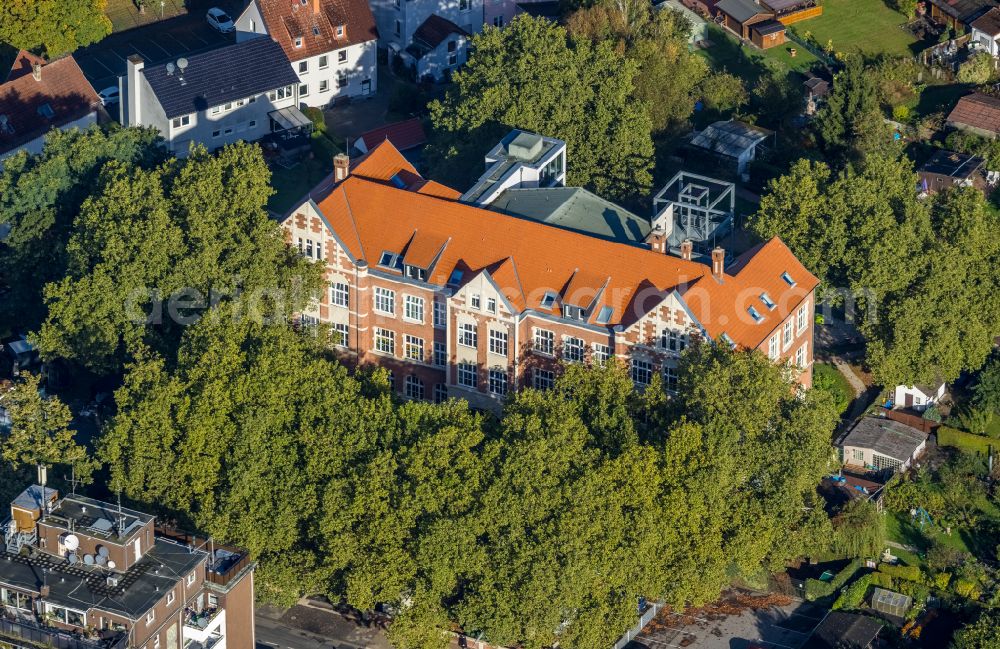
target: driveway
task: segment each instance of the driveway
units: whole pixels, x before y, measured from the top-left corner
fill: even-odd
[[[156,65],[217,48],[236,41],[233,34],[223,35],[211,28],[205,20],[203,14],[199,12],[161,21],[126,31],[113,34],[95,44],[74,53],[74,57],[92,86],[99,91],[110,86],[116,86],[120,77],[126,74],[128,57],[134,54],[142,56],[147,66]]]

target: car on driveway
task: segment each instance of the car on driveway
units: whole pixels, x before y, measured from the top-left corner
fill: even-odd
[[[220,8],[216,7],[212,7],[207,11],[206,18],[210,26],[222,33],[229,33],[235,31],[235,24],[231,17],[224,11]]]
[[[119,90],[119,86],[109,86],[100,91],[98,94],[103,106],[107,106],[117,104],[120,98]]]

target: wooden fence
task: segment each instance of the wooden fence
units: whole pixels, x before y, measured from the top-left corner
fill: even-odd
[[[793,12],[783,16],[778,17],[778,21],[787,26],[798,22],[820,16],[823,12],[823,6],[814,6]]]
[[[896,410],[887,409],[883,408],[882,410],[885,417],[920,430],[926,434],[933,433],[940,424],[936,422],[925,419],[921,417]]]

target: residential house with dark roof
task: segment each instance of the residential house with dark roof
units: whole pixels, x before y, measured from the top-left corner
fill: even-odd
[[[976,48],[980,48],[996,58],[1000,54],[1000,44],[998,40],[1000,36],[1000,8],[994,7],[970,23],[970,44]]]
[[[427,77],[439,80],[465,62],[468,36],[482,31],[485,20],[485,7],[489,0],[371,0],[370,4],[375,15],[381,47],[388,49],[390,57],[399,57],[406,65],[416,69],[419,78]]]
[[[510,215],[466,201],[458,192],[423,178],[387,140],[359,159],[336,156],[333,174],[288,212],[282,222],[287,242],[306,257],[324,265],[329,289],[302,317],[303,323],[327,322],[336,333],[339,352],[348,365],[377,364],[389,370],[393,389],[409,399],[467,398],[474,407],[498,408],[507,393],[527,386],[550,388],[565,362],[602,362],[614,356],[627,364],[635,385],[646,386],[659,373],[668,392],[678,390],[678,356],[697,339],[762,351],[776,362],[787,362],[803,386],[811,385],[814,291],[818,282],[779,239],[772,239],[729,261],[721,248],[712,249],[708,264],[693,260],[687,248],[678,256],[669,253],[662,233],[641,243],[622,242],[537,219]],[[523,138],[517,146],[528,145],[522,156],[533,156],[533,138]]]
[[[876,642],[879,634],[885,625],[880,621],[871,617],[840,611],[830,611],[810,635],[802,649],[871,649],[876,646]]]
[[[933,194],[954,187],[973,187],[985,193],[991,191],[998,181],[998,174],[987,170],[985,160],[974,155],[941,149],[937,149],[929,159],[917,170],[920,181],[921,194]]]
[[[103,111],[99,97],[87,80],[73,57],[69,56],[50,62],[22,50],[18,53],[6,81],[0,85],[0,161],[22,150],[34,155],[42,150],[45,135],[54,128],[65,130],[73,128],[85,128],[96,123]]]
[[[256,566],[246,551],[163,530],[149,514],[75,494],[63,494],[38,484],[28,487],[10,502],[9,516],[3,523],[4,542],[0,549],[0,597],[6,614],[0,621],[4,644],[22,649],[44,646],[72,649],[249,649],[255,648],[253,572]]]
[[[929,17],[936,22],[960,33],[965,29],[995,6],[994,0],[929,0]]]
[[[299,79],[280,44],[267,36],[247,40],[173,62],[147,67],[139,54],[129,57],[122,101],[125,124],[157,127],[173,154],[185,156],[191,144],[201,143],[211,150],[239,140],[254,141],[273,132],[311,127],[311,123],[298,108]]]
[[[946,118],[946,123],[951,127],[970,132],[989,138],[995,138],[1000,131],[1000,99],[979,92],[975,92],[959,99],[955,106]]]
[[[374,16],[366,0],[252,0],[236,21],[237,42],[259,37],[270,37],[279,43],[298,76],[298,101],[307,106],[322,107],[351,98],[370,96],[377,91],[377,32]]]
[[[886,418],[866,416],[858,420],[837,445],[842,449],[844,463],[849,466],[854,466],[877,471],[893,472],[906,470],[925,449],[927,434],[908,425]]]
[[[724,166],[742,174],[746,172],[750,162],[757,157],[758,149],[774,132],[737,120],[714,122],[692,137],[689,147],[693,150],[715,158]]]
[[[719,0],[715,6],[717,14],[723,18],[723,25],[742,39],[751,39],[750,28],[755,24],[773,19],[775,13],[752,0]]]

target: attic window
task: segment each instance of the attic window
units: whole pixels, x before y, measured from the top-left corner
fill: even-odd
[[[47,119],[52,119],[54,116],[54,112],[52,108],[49,103],[45,103],[38,107],[37,112],[43,117]]]
[[[579,320],[583,320],[583,316],[584,314],[583,309],[577,306],[569,305],[564,305],[563,310],[563,316],[568,319]]]
[[[337,25],[336,30],[336,37],[341,39],[344,35],[344,31],[345,31],[344,25]]]
[[[600,310],[595,321],[600,324],[607,324],[610,320],[612,316],[613,312],[612,307],[608,306],[603,306]]]
[[[751,306],[747,310],[749,314],[753,319],[755,323],[759,323],[763,320],[763,316],[757,311],[755,307]]]
[[[735,348],[736,344],[732,339],[727,333],[723,332],[721,335],[722,340],[731,348]]]
[[[302,47],[303,41],[302,37],[296,37],[294,43],[294,47],[298,48]]]
[[[320,31],[319,27],[314,25],[312,29],[314,36],[318,36],[320,35]]]
[[[421,281],[425,281],[426,277],[426,270],[422,268],[416,266],[410,265],[405,266],[405,273],[408,278],[417,280]]]
[[[796,284],[795,280],[790,276],[788,272],[783,272],[781,277],[790,287],[794,287]]]
[[[760,295],[760,299],[763,303],[769,310],[773,310],[776,306],[776,304],[770,297],[766,292],[765,292]]]
[[[391,184],[395,187],[399,189],[403,189],[407,186],[405,182],[398,174],[394,174],[390,179]]]
[[[554,304],[556,300],[557,296],[554,292],[546,292],[543,297],[541,304],[541,308],[551,308]]]
[[[392,252],[386,251],[382,253],[379,261],[379,265],[386,268],[390,268],[398,270],[402,270],[403,264],[402,256]]]
[[[460,283],[464,274],[462,270],[455,269],[451,274],[447,283],[450,286],[458,286]]]

